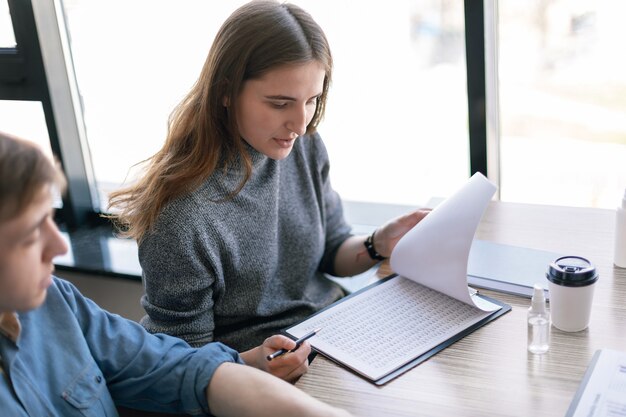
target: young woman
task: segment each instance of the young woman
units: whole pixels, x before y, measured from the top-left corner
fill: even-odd
[[[289,384],[251,367],[244,366],[237,352],[219,343],[210,343],[196,350],[178,338],[165,335],[151,335],[136,323],[108,313],[83,296],[70,283],[52,276],[53,258],[66,252],[68,248],[52,218],[52,191],[63,187],[65,182],[62,175],[34,144],[0,133],[0,408],[3,416],[117,416],[116,406],[148,411],[225,416],[274,416],[278,415],[345,416],[349,414],[315,400]]]
[[[324,273],[347,277],[364,271],[391,253],[396,242],[426,214],[420,210],[389,222],[370,236],[353,236],[343,216],[341,200],[330,184],[328,155],[316,128],[324,113],[332,72],[332,58],[325,34],[310,15],[297,6],[270,1],[253,1],[234,11],[218,32],[197,83],[171,116],[168,138],[162,149],[150,159],[144,176],[136,184],[111,195],[111,206],[120,209],[117,219],[128,236],[137,239],[146,293],[141,301],[148,314],[141,323],[150,331],[177,335],[196,347],[217,339],[240,350],[245,361],[283,377],[295,365],[306,366],[305,350],[268,363],[266,355],[281,347],[267,337],[327,306],[344,295],[340,287],[324,277]]]

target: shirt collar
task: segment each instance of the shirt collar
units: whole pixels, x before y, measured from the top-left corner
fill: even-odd
[[[21,331],[21,326],[18,318],[16,313],[12,312],[2,312],[0,315],[0,333],[8,338],[15,343],[16,343]]]

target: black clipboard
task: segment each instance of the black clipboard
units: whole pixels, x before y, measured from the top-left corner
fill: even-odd
[[[478,293],[475,295],[501,307],[500,309],[495,311],[482,319],[459,332],[427,351],[399,366],[379,378],[374,380],[354,370],[342,362],[322,351],[315,349],[318,353],[352,372],[362,378],[376,385],[383,385],[423,362],[488,323],[511,311],[511,306],[500,301]],[[357,297],[361,294],[398,276],[397,274],[392,274],[351,294],[341,299],[321,310],[304,320],[291,326],[282,332],[289,337],[294,338],[296,337],[289,332],[289,329],[343,303],[352,298]]]

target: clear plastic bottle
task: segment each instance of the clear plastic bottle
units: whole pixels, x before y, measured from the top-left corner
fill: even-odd
[[[616,213],[615,234],[614,264],[619,267],[626,268],[626,190],[620,206],[617,209]]]
[[[531,304],[529,308],[527,316],[528,332],[528,349],[531,353],[538,354],[542,354],[548,351],[549,347],[549,342],[550,322],[549,315],[546,308],[546,302],[543,288],[540,284],[535,284]]]

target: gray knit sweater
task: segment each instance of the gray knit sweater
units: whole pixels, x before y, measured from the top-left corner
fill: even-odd
[[[194,346],[201,346],[215,339],[241,351],[260,345],[265,338],[303,319],[341,297],[343,292],[336,284],[324,277],[323,272],[332,273],[335,254],[341,243],[350,236],[350,228],[344,220],[340,197],[330,186],[328,155],[318,134],[297,139],[289,156],[281,161],[271,160],[248,146],[254,165],[252,176],[240,193],[230,200],[216,202],[229,194],[241,180],[239,169],[226,173],[220,169],[195,191],[168,204],[159,216],[154,231],[146,235],[139,245],[139,255],[145,288],[142,304],[148,314],[140,322],[150,333],[162,332],[182,338]]]

